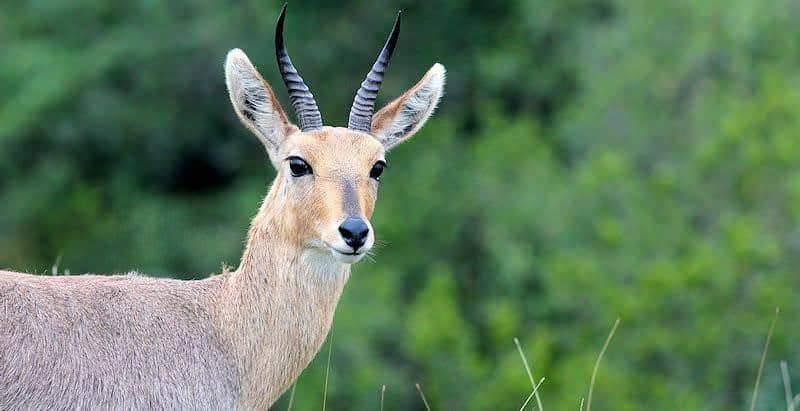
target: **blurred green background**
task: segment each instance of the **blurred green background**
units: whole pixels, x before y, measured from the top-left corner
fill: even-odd
[[[423,409],[413,383],[420,382],[434,410],[518,409],[531,389],[512,339],[518,335],[538,377],[547,377],[540,390],[546,410],[577,409],[587,390],[594,361],[615,318],[622,322],[600,369],[594,395],[595,410],[745,409],[748,405],[766,333],[776,306],[782,309],[767,358],[757,410],[786,409],[778,361],[787,360],[796,385],[800,387],[800,274],[800,2],[795,0],[657,1],[613,0],[393,1],[353,0],[339,2],[295,0],[288,9],[286,39],[292,57],[316,96],[327,124],[344,125],[354,93],[382,44],[398,9],[406,11],[401,38],[379,99],[384,102],[406,90],[437,60],[449,69],[447,92],[439,112],[412,141],[393,150],[373,222],[383,243],[375,261],[357,265],[336,314],[328,409],[379,409],[379,388],[386,383],[386,410]],[[229,48],[244,48],[288,107],[274,61],[273,34],[280,1],[31,1],[0,4],[0,267],[45,274],[54,264],[73,273],[139,270],[154,275],[198,279],[238,262],[246,230],[274,174],[258,141],[237,122],[224,88],[222,62]],[[326,355],[325,348],[297,383],[295,410],[321,407]]]

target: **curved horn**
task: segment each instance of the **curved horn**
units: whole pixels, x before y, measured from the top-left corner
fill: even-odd
[[[401,16],[401,12],[398,12],[397,17],[392,30],[382,50],[362,84],[356,95],[350,112],[348,128],[369,133],[371,128],[372,117],[376,98],[384,77],[385,72],[391,58],[399,35]]]
[[[289,92],[290,99],[295,111],[298,124],[302,131],[307,131],[320,129],[323,125],[321,115],[316,102],[312,94],[298,73],[291,61],[284,44],[283,35],[284,22],[287,3],[283,7],[277,23],[275,39],[276,56],[279,69],[283,80]]]

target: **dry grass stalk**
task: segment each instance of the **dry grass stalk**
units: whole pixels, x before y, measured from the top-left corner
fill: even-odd
[[[609,333],[607,338],[599,354],[594,366],[593,372],[591,378],[590,385],[586,402],[586,411],[590,411],[591,407],[592,397],[593,393],[593,389],[596,377],[601,361],[620,322],[618,317]]]
[[[420,384],[418,383],[415,384],[417,391],[418,391],[423,402],[427,411],[431,411],[431,409],[424,394]]]
[[[752,397],[750,407],[750,411],[754,411],[756,405],[761,377],[763,370],[767,353],[771,339],[780,309],[776,307],[774,316],[769,329],[768,333],[761,356],[759,368],[757,374]]]
[[[329,346],[327,360],[327,364],[326,369],[324,386],[323,401],[322,411],[325,411],[326,407],[329,376],[331,360],[332,351],[333,337],[333,332],[331,331],[329,339]]]
[[[786,361],[781,361],[780,364],[781,372],[784,385],[785,394],[785,398],[787,406],[787,411],[795,411],[795,402],[793,396],[788,368],[788,365]]]
[[[523,411],[524,409],[530,401],[538,391],[539,386],[544,382],[545,378],[546,377],[542,377],[538,384],[535,385],[533,391],[526,399],[522,405],[519,411]]]
[[[529,364],[525,355],[522,349],[518,338],[514,336],[514,342],[521,358],[523,362],[525,369],[530,381],[536,399],[537,405],[540,411],[543,411],[542,403],[537,389],[537,385],[534,380]]]
[[[296,387],[297,383],[295,382],[292,387],[292,389],[290,393],[289,402],[287,407],[287,411],[291,411],[295,394]]]

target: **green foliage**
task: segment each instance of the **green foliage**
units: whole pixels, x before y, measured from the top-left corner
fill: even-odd
[[[782,308],[764,372],[758,409],[779,409],[784,401],[778,361],[785,358],[798,382],[800,298],[800,92],[800,9],[794,0],[665,1],[593,0],[386,2],[353,0],[340,4],[308,0],[290,5],[286,38],[295,61],[316,94],[327,122],[342,125],[354,91],[377,51],[397,7],[406,10],[401,41],[381,95],[384,101],[411,85],[436,60],[449,69],[447,94],[439,113],[413,141],[392,151],[373,223],[383,243],[374,262],[357,265],[336,315],[328,409],[378,409],[380,385],[387,384],[386,409],[423,409],[414,383],[421,382],[433,409],[517,409],[532,390],[512,340],[518,335],[537,377],[547,377],[540,391],[546,409],[575,409],[586,394],[594,360],[615,317],[623,321],[602,365],[594,394],[594,409],[737,409],[748,403],[769,321],[776,305]],[[221,63],[228,48],[243,47],[273,85],[281,89],[270,45],[279,3],[250,1],[229,5],[208,1],[130,1],[123,4],[84,0],[67,3],[36,1],[0,5],[0,97],[0,266],[42,274],[57,260],[72,272],[117,272],[134,270],[195,279],[237,263],[249,218],[254,214],[272,175],[265,155],[232,114],[224,88]],[[312,409],[321,405],[326,355],[325,350],[299,380],[294,409]]]

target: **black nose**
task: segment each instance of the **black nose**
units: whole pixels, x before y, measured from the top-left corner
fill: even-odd
[[[339,226],[339,231],[346,244],[351,247],[355,251],[364,245],[369,231],[369,227],[363,219],[359,218],[348,218]]]

